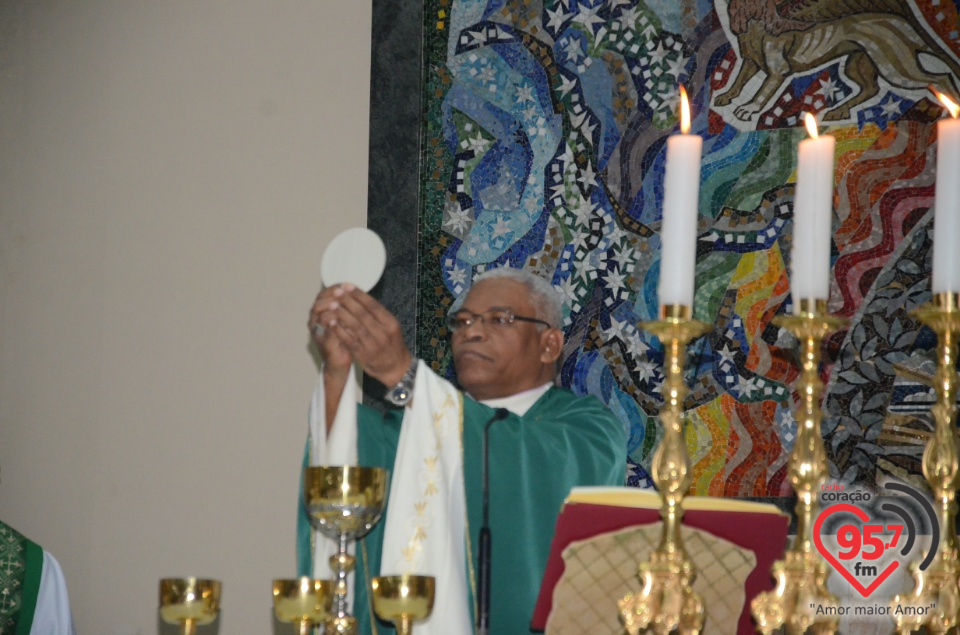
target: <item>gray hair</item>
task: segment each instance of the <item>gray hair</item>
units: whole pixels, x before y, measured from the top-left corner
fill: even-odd
[[[536,313],[536,317],[549,323],[553,327],[560,328],[563,320],[563,309],[561,299],[551,283],[537,275],[527,270],[508,267],[501,267],[483,272],[474,278],[473,284],[486,280],[501,279],[507,279],[525,286],[530,294],[530,300]]]

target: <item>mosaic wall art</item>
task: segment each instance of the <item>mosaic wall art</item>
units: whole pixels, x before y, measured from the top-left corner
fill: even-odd
[[[700,196],[695,315],[716,328],[690,347],[687,440],[695,468],[695,493],[720,496],[787,496],[786,463],[797,429],[791,411],[797,374],[792,336],[772,324],[772,317],[790,310],[789,266],[797,144],[805,135],[798,121],[803,111],[814,112],[838,142],[830,311],[850,319],[850,327],[826,342],[824,430],[832,477],[871,486],[888,477],[914,479],[932,422],[927,412],[934,398],[922,380],[932,372],[934,336],[912,318],[909,311],[930,299],[930,254],[936,147],[935,121],[944,113],[930,98],[930,83],[956,96],[960,74],[957,0],[719,0],[715,3],[687,0],[425,0],[423,136],[422,140],[418,352],[442,372],[452,373],[443,317],[479,271],[504,266],[529,268],[550,280],[564,298],[567,343],[561,373],[562,385],[603,399],[628,427],[629,485],[649,486],[648,465],[657,442],[663,355],[658,341],[636,325],[656,317],[665,140],[677,130],[678,84],[683,83],[692,97],[693,131],[704,138]]]

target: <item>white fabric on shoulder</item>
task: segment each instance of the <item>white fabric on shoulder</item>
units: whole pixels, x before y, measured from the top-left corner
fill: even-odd
[[[419,361],[411,404],[405,410],[392,477],[381,564],[381,575],[412,574],[433,576],[437,579],[434,609],[430,617],[416,626],[417,635],[446,635],[472,632],[464,543],[466,510],[462,457],[461,424],[463,415],[462,394],[451,384],[434,373],[425,362]]]
[[[434,611],[429,619],[417,625],[417,635],[443,635],[472,632],[464,543],[466,510],[460,429],[463,414],[461,393],[451,384],[434,373],[425,362],[419,361],[411,403],[405,409],[390,486],[388,516],[381,520],[385,525],[380,574],[385,575],[408,573],[436,576],[437,581]],[[326,436],[325,405],[322,376],[318,381],[310,407],[311,455],[312,464],[353,465],[357,464],[357,410],[355,401],[346,396],[357,393],[357,382],[351,374],[338,407],[330,436]],[[336,551],[335,542],[316,533],[313,576],[326,579],[332,576],[328,560]],[[530,405],[549,388],[548,384],[534,397]],[[350,577],[350,594],[352,604],[354,575]]]
[[[348,375],[329,436],[327,432],[325,413],[326,401],[323,378],[323,372],[319,374],[311,401],[308,419],[310,428],[311,448],[311,465],[357,465],[357,404],[363,396],[354,370]]]
[[[37,599],[37,604],[31,629],[31,635],[77,635],[72,618],[66,584],[62,571],[56,559],[44,549],[40,583]]]
[[[349,375],[336,411],[333,425],[328,437],[326,430],[326,400],[322,371],[316,383],[310,406],[308,418],[310,431],[311,453],[311,465],[316,466],[326,465],[331,466],[356,465],[358,461],[357,438],[357,404],[361,395],[356,373],[352,371]],[[328,560],[339,551],[335,541],[314,530],[313,577],[321,579],[333,579],[334,575]],[[348,605],[353,613],[353,583],[355,574],[348,577]],[[355,554],[354,543],[350,543],[349,552]]]

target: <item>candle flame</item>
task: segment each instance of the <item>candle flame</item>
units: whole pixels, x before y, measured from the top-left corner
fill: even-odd
[[[959,105],[946,95],[937,90],[931,86],[930,89],[936,95],[938,99],[949,112],[954,119],[960,116],[960,105]]]
[[[681,133],[686,134],[690,131],[690,109],[687,94],[682,84],[679,88],[680,96],[680,125]]]
[[[819,135],[817,123],[815,117],[811,113],[807,112],[804,115],[804,122],[809,135],[813,139],[817,139]]]

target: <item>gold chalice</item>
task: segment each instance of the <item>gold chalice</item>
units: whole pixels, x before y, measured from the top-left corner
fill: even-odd
[[[197,625],[206,625],[214,621],[218,615],[221,590],[221,583],[216,580],[191,578],[169,578],[160,580],[160,616],[167,624],[180,624],[181,635],[195,635]]]
[[[338,553],[330,558],[330,567],[336,572],[335,607],[326,627],[329,634],[350,635],[357,632],[357,619],[347,612],[347,576],[354,569],[356,558],[348,553],[348,543],[366,535],[380,519],[386,502],[388,473],[383,468],[348,466],[321,466],[305,468],[303,477],[305,504],[312,524],[315,529],[338,543]]]
[[[392,622],[396,628],[398,635],[411,635],[413,622],[426,619],[432,612],[435,594],[435,578],[431,576],[405,575],[373,577],[371,584],[374,611],[381,619]]]
[[[280,622],[295,624],[297,635],[309,635],[315,626],[326,620],[329,616],[332,604],[334,585],[332,581],[302,577],[297,579],[274,579],[273,584],[273,599],[275,615]]]

